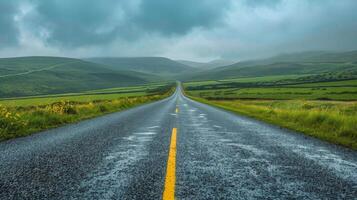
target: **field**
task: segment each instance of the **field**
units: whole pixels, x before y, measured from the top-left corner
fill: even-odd
[[[90,91],[85,93],[56,95],[51,95],[36,97],[16,99],[6,99],[0,100],[0,140],[4,140],[17,137],[24,136],[43,130],[60,126],[66,124],[102,115],[108,113],[123,110],[138,105],[162,99],[172,94],[174,90],[174,84],[156,84],[154,85],[146,85],[134,87],[117,88],[113,88],[101,90]]]
[[[45,95],[28,97],[18,98],[8,98],[0,99],[0,105],[9,107],[24,106],[38,105],[47,104],[53,103],[61,101],[72,101],[83,102],[99,100],[111,100],[123,97],[131,97],[144,96],[154,92],[159,88],[171,83],[157,83],[155,84],[149,84],[137,86],[126,87],[110,88],[97,90],[93,90],[85,92],[79,93],[71,93],[51,95]]]
[[[324,82],[298,82],[297,79],[295,83],[291,79],[289,83],[284,83],[283,79],[271,81],[279,77],[266,77],[263,79],[259,77],[255,80],[252,78],[239,80],[223,81],[190,82],[184,85],[191,95],[207,99],[276,99],[287,100],[291,99],[314,100],[342,100],[344,101],[357,100],[357,80],[347,80]]]
[[[275,76],[273,77],[263,77],[244,79],[236,79],[216,81],[192,82],[184,83],[185,92],[189,96],[199,101],[264,121],[304,133],[308,135],[334,143],[357,149],[357,80],[348,80],[317,82],[299,82],[300,76],[294,77],[289,77],[289,81],[284,77]]]

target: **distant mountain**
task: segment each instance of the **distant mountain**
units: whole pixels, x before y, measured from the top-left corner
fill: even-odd
[[[57,57],[21,57],[17,58],[4,58],[0,59],[0,97],[12,97],[34,95],[73,92],[112,87],[125,86],[143,84],[160,79],[159,77],[138,72],[114,70],[106,68],[106,66],[77,59]]]
[[[245,61],[226,66],[216,68],[202,72],[193,74],[184,78],[187,80],[213,80],[230,78],[249,77],[264,76],[302,74],[318,74],[332,72],[353,71],[357,71],[357,51],[341,52],[329,52],[320,51],[316,52],[305,52],[289,54],[285,54],[265,59]]]
[[[177,60],[177,62],[179,62],[188,66],[205,70],[230,65],[236,63],[236,61],[220,59],[216,60],[215,60],[208,62],[197,62],[185,60]]]
[[[198,62],[186,60],[175,60],[175,61],[188,66],[195,68],[200,68],[206,65],[208,63],[202,62]]]
[[[195,69],[191,67],[186,65],[167,58],[161,57],[99,57],[95,58],[86,58],[85,60],[96,63],[102,64],[113,70],[127,70],[146,73],[153,74],[160,76],[175,76],[182,73],[195,71]]]

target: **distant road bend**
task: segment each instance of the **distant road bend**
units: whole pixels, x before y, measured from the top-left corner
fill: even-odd
[[[302,135],[202,104],[184,97],[179,87],[175,94],[167,99],[135,108],[32,135],[0,143],[0,199],[181,199],[352,199],[357,199],[357,152],[327,143]]]

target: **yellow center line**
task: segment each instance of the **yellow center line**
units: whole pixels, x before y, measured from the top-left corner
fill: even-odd
[[[163,200],[174,200],[175,196],[175,192],[176,172],[176,142],[177,128],[173,128],[172,131],[171,140],[167,165],[164,190],[163,196]]]

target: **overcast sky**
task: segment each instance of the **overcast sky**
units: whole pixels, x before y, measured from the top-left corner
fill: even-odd
[[[331,50],[340,51],[357,49],[357,0],[0,0],[0,57],[39,55],[66,56],[75,57],[110,56],[164,56],[176,59],[186,59],[200,61],[216,59],[231,59],[240,60],[267,56],[282,53],[311,50]]]

